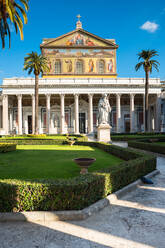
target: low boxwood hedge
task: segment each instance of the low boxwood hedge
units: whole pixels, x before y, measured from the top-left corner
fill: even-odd
[[[155,134],[147,133],[149,134],[145,133],[140,133],[142,134],[131,134],[125,135],[127,134],[120,134],[122,135],[118,134],[114,135],[115,134],[111,135],[112,142],[113,141],[127,141],[132,140],[130,141],[135,140],[150,139],[155,139],[153,138],[158,139],[156,138],[160,139],[159,138],[165,139],[165,135],[164,133],[162,134],[157,134],[153,133]]]
[[[128,141],[128,146],[131,147],[143,150],[146,150],[152,152],[163,154],[165,154],[165,147],[159,144],[154,143],[154,141],[157,142],[157,141],[161,142],[165,141],[165,138],[153,139],[152,137],[152,139],[138,140],[132,141]]]
[[[13,143],[19,145],[60,145],[65,144],[66,140],[61,140],[63,139],[57,140],[59,139],[35,139],[32,138],[28,139],[2,139],[1,142],[6,143]]]
[[[46,136],[41,137],[43,136],[39,135],[39,136],[34,135],[32,135],[28,137],[26,136],[20,136],[19,138],[15,137],[5,138],[0,139],[0,142],[5,143],[13,143],[19,145],[60,145],[67,144],[67,140],[66,135],[57,135],[62,137],[59,138],[61,139],[46,138]],[[74,136],[70,135],[67,137],[72,138],[74,138],[75,141],[78,141],[83,142],[88,140],[87,136],[79,135]]]
[[[12,143],[8,144],[4,143],[0,143],[0,153],[10,152],[11,151],[15,151],[16,149],[16,144],[10,144]]]
[[[132,150],[98,142],[78,142],[75,144],[94,146],[104,150],[109,153],[119,156],[126,160],[118,166],[114,166],[94,173],[92,173],[67,180],[60,179],[58,180],[26,180],[22,181],[10,180],[0,180],[0,212],[9,212],[16,211],[14,212],[41,210],[77,210],[82,209],[105,197],[109,194],[116,191],[152,171],[156,168],[156,159],[154,156],[132,151]]]

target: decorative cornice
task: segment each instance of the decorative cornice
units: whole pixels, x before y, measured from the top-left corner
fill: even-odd
[[[80,84],[82,85],[75,84],[69,85],[71,84],[65,85],[67,84],[60,84],[54,85],[56,84],[51,84],[49,85],[39,85],[39,88],[58,88],[85,88],[83,87],[92,88],[111,88],[145,88],[145,85],[137,85],[119,84],[102,84],[98,85],[94,84]],[[28,89],[33,89],[36,87],[33,85],[5,85],[1,87],[4,89],[17,89],[24,88]],[[149,85],[149,88],[160,88],[161,90],[162,86],[161,85],[157,85],[153,84],[154,85]]]

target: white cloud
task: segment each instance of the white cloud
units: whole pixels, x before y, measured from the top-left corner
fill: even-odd
[[[145,30],[151,33],[153,33],[158,29],[159,25],[154,22],[146,21],[140,28],[140,29]]]

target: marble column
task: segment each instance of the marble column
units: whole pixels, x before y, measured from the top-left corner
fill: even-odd
[[[74,109],[75,113],[75,134],[79,134],[79,95],[77,94],[76,93],[74,97],[75,99],[75,111]]]
[[[14,131],[13,130],[13,118],[12,109],[10,109],[9,112],[9,116],[10,120],[9,124],[10,128],[10,132]]]
[[[121,132],[121,94],[117,94],[116,97],[116,132],[119,133]]]
[[[88,127],[89,129],[89,133],[93,133],[93,94],[89,94],[89,118],[88,123],[89,123]]]
[[[161,128],[161,94],[157,94],[156,98],[155,111],[156,109],[155,113],[156,111],[154,118],[156,119],[155,124],[155,131],[160,132]]]
[[[18,103],[18,134],[21,135],[22,135],[22,95],[17,95]]]
[[[148,124],[148,131],[151,132],[152,125],[151,121],[152,123],[151,116],[151,107],[149,104],[148,111],[148,118],[147,116]]]
[[[8,122],[8,95],[3,95],[3,103],[2,101],[3,105],[3,128],[5,132],[6,136],[7,135],[9,131]]]
[[[32,94],[32,134],[36,133],[35,132],[35,96],[36,95]]]
[[[134,100],[134,96],[136,95],[132,94],[130,96],[130,131],[131,133],[135,132],[135,115]]]
[[[46,133],[49,134],[50,132],[50,101],[51,95],[47,94],[49,95],[46,95]]]
[[[65,133],[65,95],[63,94],[60,95],[61,103],[61,109],[60,124],[60,133],[63,134]]]
[[[145,132],[145,94],[143,94],[143,130],[141,130]]]

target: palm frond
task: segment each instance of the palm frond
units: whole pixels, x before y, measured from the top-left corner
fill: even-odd
[[[23,22],[24,20],[24,24],[27,24],[27,12],[29,8],[28,2],[29,4],[29,0],[1,0],[0,3],[0,13],[1,31],[0,29],[1,35],[2,47],[5,47],[5,40],[6,36],[9,36],[9,43],[10,41],[10,28],[9,26],[10,20],[13,25],[14,25],[16,33],[17,33],[19,29],[21,39],[23,39]],[[21,16],[22,14],[22,18]],[[23,21],[22,20],[23,17]]]
[[[158,56],[158,52],[155,50],[154,49],[150,50],[149,49],[147,50],[142,50],[142,51],[138,53],[138,60],[142,60],[142,61],[138,63],[135,67],[136,72],[137,71],[139,70],[142,65],[143,67],[145,72],[148,71],[151,73],[152,73],[153,66],[158,72],[158,66],[160,65],[158,61],[156,60],[151,59],[156,56]]]
[[[27,55],[24,59],[24,66],[23,70],[28,70],[28,73],[31,73],[33,71],[35,75],[39,75],[39,74],[44,72],[48,70],[49,68],[47,63],[48,63],[46,58],[41,55],[39,55],[35,52],[31,51],[33,52],[27,54]]]
[[[135,69],[137,71],[143,66],[143,62],[138,62],[140,63],[136,64]]]

